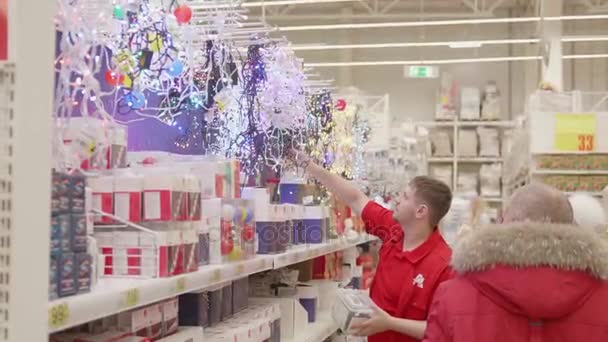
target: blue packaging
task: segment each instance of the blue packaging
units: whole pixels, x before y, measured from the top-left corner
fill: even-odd
[[[302,184],[297,184],[281,183],[280,185],[279,183],[280,201],[281,204],[302,204]]]
[[[71,214],[71,250],[76,253],[81,252],[87,252],[87,225],[86,216],[83,214]]]
[[[77,293],[85,293],[90,292],[91,288],[92,268],[92,258],[90,254],[84,253],[79,253],[75,255],[75,268],[76,273],[75,275],[76,279]]]
[[[67,214],[51,217],[50,247],[50,251],[51,255],[58,255],[64,252],[71,252],[71,215]]]
[[[75,257],[73,253],[64,253],[59,256],[58,261],[58,293],[59,297],[63,297],[72,295],[76,294],[78,290],[76,282],[76,278]]]
[[[180,325],[185,326],[200,326],[206,328],[210,326],[209,321],[209,297],[207,291],[183,294],[179,296],[179,303],[178,320]]]
[[[58,257],[53,255],[52,254],[50,258],[49,281],[49,299],[52,300],[58,298]]]
[[[323,207],[319,206],[306,206],[305,209],[304,223],[305,237],[305,243],[310,244],[319,244],[324,242],[326,237],[326,231],[325,226],[326,224],[325,219],[323,216]]]

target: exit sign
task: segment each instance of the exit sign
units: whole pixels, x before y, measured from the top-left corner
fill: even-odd
[[[439,71],[437,66],[405,66],[405,76],[411,78],[437,78],[439,75]]]

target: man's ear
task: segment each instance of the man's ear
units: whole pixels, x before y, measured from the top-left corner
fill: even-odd
[[[429,212],[429,209],[427,205],[426,204],[422,204],[418,206],[416,212],[416,218],[420,219],[425,217],[428,216]]]

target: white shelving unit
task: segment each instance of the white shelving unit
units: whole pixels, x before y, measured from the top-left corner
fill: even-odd
[[[292,339],[285,340],[285,342],[316,342],[323,341],[334,334],[338,330],[338,326],[333,319],[330,311],[325,311],[317,315],[315,323],[309,324],[306,330],[301,332],[296,336]]]
[[[49,319],[49,333],[64,330],[90,321],[163,300],[181,294],[204,289],[221,283],[238,279],[257,273],[273,269],[277,269],[325,255],[378,239],[368,234],[363,234],[353,239],[337,239],[325,243],[292,248],[287,252],[275,255],[259,255],[252,259],[239,262],[217,265],[202,266],[199,271],[169,278],[141,279],[128,279],[102,278],[91,293],[53,300],[48,305],[49,315],[58,314],[68,316],[63,320],[59,321],[60,324],[52,324]]]
[[[3,205],[0,214],[0,265],[0,341],[47,341],[49,256],[51,142],[51,117],[53,98],[55,35],[54,19],[56,11],[56,1],[46,1],[42,3],[32,0],[10,0],[8,4],[8,61],[0,61],[0,150],[0,199]]]
[[[594,182],[600,187],[608,185],[608,163],[601,167],[562,167],[558,165],[564,161],[588,158],[605,158],[608,162],[608,136],[604,133],[608,128],[608,93],[587,93],[576,91],[565,93],[554,93],[538,91],[530,96],[526,115],[524,128],[519,132],[511,151],[505,159],[504,172],[505,189],[508,195],[519,187],[533,181],[546,182],[556,187],[561,188],[556,182],[563,182],[566,187],[561,189],[567,194],[572,194],[578,192],[585,192],[597,197],[602,197],[601,188],[589,189],[588,185],[582,186],[582,181],[577,189],[576,182],[571,185],[571,180],[581,176],[586,178],[591,177],[595,178]],[[574,122],[570,126],[574,135],[577,129],[587,130],[587,128],[576,128],[576,120],[582,113],[593,116],[594,136],[594,144],[584,151],[579,151],[578,147],[566,149],[558,147],[557,140],[560,139],[557,132],[558,120],[564,120],[564,115]],[[552,158],[563,159],[554,167],[548,167],[542,162],[543,158]]]
[[[504,134],[504,130],[516,128],[519,125],[514,121],[484,121],[480,120],[470,121],[461,120],[457,118],[452,121],[427,121],[417,122],[417,124],[431,130],[434,129],[451,129],[453,156],[431,156],[427,158],[429,164],[442,164],[448,163],[452,165],[452,188],[455,193],[459,192],[458,185],[458,175],[463,165],[470,165],[490,163],[504,163],[503,156],[495,157],[489,157],[479,156],[475,157],[459,156],[459,134],[462,129],[473,129],[479,127],[489,127],[501,130],[500,134]],[[488,203],[496,205],[500,205],[503,201],[503,196],[481,196]],[[504,195],[504,184],[500,192]]]

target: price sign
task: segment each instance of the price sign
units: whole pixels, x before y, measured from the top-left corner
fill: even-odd
[[[186,279],[185,277],[181,277],[176,279],[175,290],[176,293],[180,293],[186,291],[187,285]]]
[[[597,124],[595,114],[556,114],[555,119],[555,129],[554,146],[557,151],[570,152],[576,151],[583,152],[590,152],[595,150],[595,140]]]
[[[243,264],[238,264],[236,268],[237,274],[237,275],[241,275],[242,274],[245,272],[245,268]]]
[[[122,305],[123,308],[128,308],[133,307],[138,305],[140,301],[140,298],[139,289],[135,288],[128,290],[124,292],[123,296]]]
[[[65,304],[59,304],[52,306],[49,310],[49,327],[52,329],[58,329],[68,324],[69,318],[69,309],[68,305],[64,303]]]

